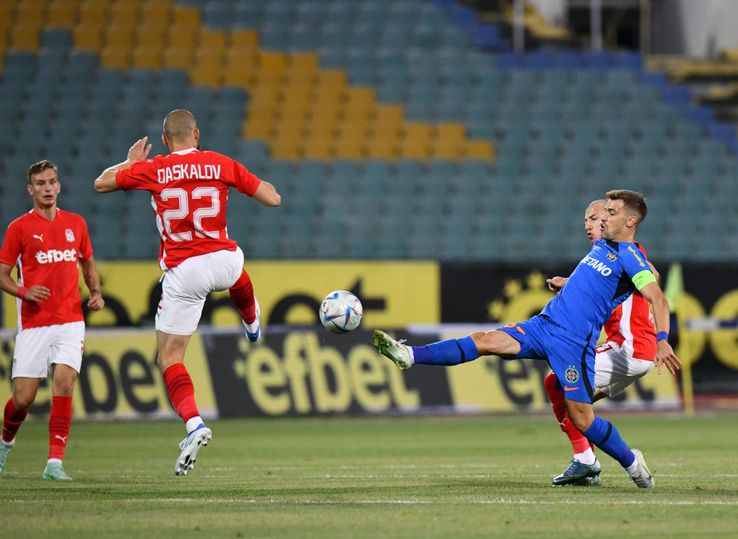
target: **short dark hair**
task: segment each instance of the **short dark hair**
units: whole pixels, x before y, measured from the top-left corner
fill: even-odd
[[[43,160],[38,162],[31,165],[28,170],[27,175],[28,183],[31,184],[31,177],[48,169],[52,169],[58,172],[58,168],[56,164],[48,160]]]
[[[646,218],[648,210],[646,201],[643,195],[638,192],[630,190],[621,189],[619,190],[611,190],[606,193],[607,198],[611,200],[622,200],[624,204],[624,207],[633,212],[638,216],[638,225]]]

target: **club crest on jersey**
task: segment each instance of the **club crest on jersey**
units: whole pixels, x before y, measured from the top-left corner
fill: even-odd
[[[616,254],[612,252],[608,252],[607,257],[610,261],[616,261],[618,257],[617,254]]]
[[[565,377],[567,382],[572,384],[577,382],[580,377],[579,373],[575,367],[570,365],[565,372]]]
[[[74,242],[75,240],[74,234],[72,229],[66,229],[65,231],[65,235],[68,242]]]

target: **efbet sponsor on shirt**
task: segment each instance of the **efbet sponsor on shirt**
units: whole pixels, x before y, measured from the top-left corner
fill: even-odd
[[[612,274],[612,269],[603,262],[594,258],[589,256],[585,256],[582,260],[581,263],[593,268],[603,276],[606,277]]]
[[[54,249],[52,249],[45,251],[36,251],[35,258],[39,264],[44,264],[62,262],[77,261],[77,253],[76,249],[70,249],[62,251]]]
[[[174,181],[184,179],[215,180],[221,178],[221,165],[203,164],[176,164],[171,166],[162,168],[157,170],[157,180],[159,184],[165,184]]]

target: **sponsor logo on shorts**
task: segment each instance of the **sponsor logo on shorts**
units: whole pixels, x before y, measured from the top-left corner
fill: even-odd
[[[579,381],[580,376],[578,371],[575,367],[570,365],[565,372],[565,378],[567,382],[573,384]],[[568,388],[564,388],[567,390],[572,390]],[[575,387],[571,389],[576,389]]]
[[[524,334],[526,334],[524,330],[518,325],[515,325],[515,329],[521,333]]]
[[[579,389],[579,387],[578,386],[572,387],[565,386],[564,389],[566,391],[573,391]]]
[[[35,258],[39,264],[45,264],[63,262],[77,261],[77,254],[76,249],[61,250],[52,249],[45,251],[36,251]]]
[[[74,242],[75,240],[75,238],[74,233],[72,229],[66,229],[65,231],[65,235],[68,242]]]

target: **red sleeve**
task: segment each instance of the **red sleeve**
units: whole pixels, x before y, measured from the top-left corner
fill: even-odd
[[[648,258],[645,248],[640,244],[638,244],[639,249],[646,258]]]
[[[93,257],[93,251],[87,224],[84,218],[80,218],[81,224],[81,230],[82,230],[79,248],[79,258],[84,261],[85,261]]]
[[[239,191],[251,197],[253,196],[261,183],[261,180],[247,169],[244,165],[234,160],[230,160],[232,164],[233,170],[231,181],[233,186]]]
[[[118,187],[123,190],[150,190],[151,184],[158,184],[156,167],[153,159],[144,161],[133,164],[130,168],[119,171],[116,175],[116,183]]]
[[[0,252],[0,262],[9,266],[15,266],[21,253],[21,240],[20,227],[15,223],[11,223],[6,230],[6,232]]]

